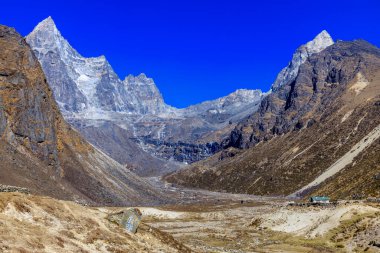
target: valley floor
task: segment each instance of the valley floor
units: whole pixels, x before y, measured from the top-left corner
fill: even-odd
[[[130,234],[106,219],[107,215],[124,208],[96,207],[85,207],[72,202],[56,200],[48,197],[34,196],[21,193],[0,193],[0,252],[170,252],[322,252],[380,252],[379,246],[371,245],[380,243],[380,204],[357,202],[346,202],[326,207],[310,207],[288,206],[286,201],[281,199],[247,198],[243,199],[238,195],[234,197],[230,194],[215,193],[217,198],[209,197],[197,202],[158,207],[139,207],[143,215],[143,220],[136,234]]]
[[[237,201],[243,197],[238,195],[228,200],[231,194],[214,193],[219,197],[214,199],[210,197],[199,202],[157,207],[139,207],[144,216],[137,234],[130,234],[106,219],[107,215],[124,208],[96,207],[85,207],[72,202],[56,200],[48,197],[34,196],[21,193],[0,193],[0,252],[235,252],[380,252],[380,247],[371,244],[380,242],[380,204],[360,202],[346,202],[326,207],[310,207],[288,206],[286,201],[278,199],[250,198]]]
[[[380,252],[380,247],[371,245],[380,243],[380,205],[364,203],[343,203],[336,206],[322,207],[291,207],[279,202],[265,203],[248,203],[239,204],[206,205],[160,208],[162,209],[143,208],[146,223],[172,235],[175,239],[197,252],[328,252]]]

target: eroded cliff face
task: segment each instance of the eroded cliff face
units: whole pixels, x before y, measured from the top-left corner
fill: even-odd
[[[311,56],[300,66],[298,74],[294,80],[276,89],[261,102],[259,110],[237,126],[225,142],[227,149],[204,161],[195,164],[189,168],[167,177],[167,180],[188,186],[242,193],[251,193],[261,195],[282,195],[303,196],[316,193],[341,198],[356,196],[380,196],[380,190],[377,177],[380,171],[379,163],[380,87],[380,49],[364,41],[342,42],[340,41],[324,50]]]
[[[53,102],[52,94],[48,86],[43,73],[39,66],[39,62],[30,50],[24,39],[17,34],[15,30],[5,27],[1,27],[1,44],[2,52],[0,65],[1,71],[1,117],[1,131],[3,139],[16,146],[20,145],[35,154],[48,165],[59,169],[57,133],[56,130],[59,123],[59,111]]]
[[[163,199],[148,183],[126,170],[119,164],[87,143],[84,139],[65,122],[59,110],[40,65],[26,41],[12,28],[0,26],[0,48],[1,52],[0,65],[0,147],[0,183],[22,186],[29,188],[35,193],[45,194],[64,199],[81,200],[93,204],[97,203],[117,205],[146,202],[156,203]]]

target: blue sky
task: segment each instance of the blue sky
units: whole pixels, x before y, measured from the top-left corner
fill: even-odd
[[[229,1],[186,0],[168,1],[164,0],[154,1],[135,0],[115,1],[84,1],[80,0],[50,1],[28,1],[7,1],[1,4],[0,23],[14,27],[23,35],[27,35],[36,24],[48,16],[52,16],[64,37],[84,56],[92,56],[105,55],[117,73],[122,78],[129,74],[138,74],[143,72],[154,79],[168,104],[181,107],[226,95],[239,88],[260,89],[267,91],[279,71],[287,64],[296,48],[300,45],[312,39],[325,28],[334,39],[351,40],[361,38],[380,46],[380,1],[376,0],[353,1],[349,0],[279,1],[243,1],[239,0]]]

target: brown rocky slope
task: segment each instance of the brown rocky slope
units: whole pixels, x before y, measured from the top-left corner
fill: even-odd
[[[149,184],[132,173],[128,172],[121,166],[89,144],[64,121],[58,109],[39,63],[25,40],[12,28],[0,25],[0,48],[1,52],[0,61],[0,183],[25,187],[29,188],[33,193],[50,195],[57,198],[83,201],[93,204],[119,205],[145,203],[157,203],[164,200]]]
[[[339,41],[323,51],[310,57],[301,67],[295,80],[280,87],[262,101],[259,110],[237,126],[225,142],[225,150],[209,159],[198,163],[187,169],[166,177],[167,181],[195,187],[234,192],[268,195],[306,195],[312,193],[327,194],[339,198],[350,196],[380,196],[380,136],[379,132],[380,116],[380,49],[364,41],[345,42]]]

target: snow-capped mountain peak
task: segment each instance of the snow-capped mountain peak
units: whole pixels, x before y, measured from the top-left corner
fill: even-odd
[[[45,30],[54,31],[52,32],[58,33],[60,33],[59,32],[54,21],[50,15],[49,17],[48,17],[42,21],[35,27],[34,31]]]
[[[329,46],[330,46],[335,43],[329,33],[325,30],[324,30],[316,36],[312,41],[308,42],[305,46],[307,48],[310,55],[314,53],[316,53],[320,52]]]
[[[304,45],[300,46],[295,52],[291,61],[278,75],[275,81],[272,86],[272,90],[275,90],[284,85],[294,80],[297,76],[300,65],[305,62],[307,58],[313,54],[320,52],[329,46],[333,45],[334,41],[326,30],[321,31],[315,38]]]
[[[108,62],[105,56],[86,58],[80,55],[61,34],[57,28],[52,18],[48,17],[37,25],[35,29],[26,37],[27,41],[31,46],[39,59],[46,74],[50,85],[53,89],[54,95],[64,114],[79,113],[85,117],[93,118],[108,112],[120,112],[129,114],[142,113],[150,113],[154,114],[158,111],[163,110],[166,106],[159,92],[152,79],[147,78],[145,74],[141,74],[135,78],[131,76],[126,78],[126,81],[121,81]],[[149,104],[150,100],[154,100],[153,104],[155,104],[159,109],[143,104],[145,103]],[[134,88],[131,84],[139,85],[146,88]]]

